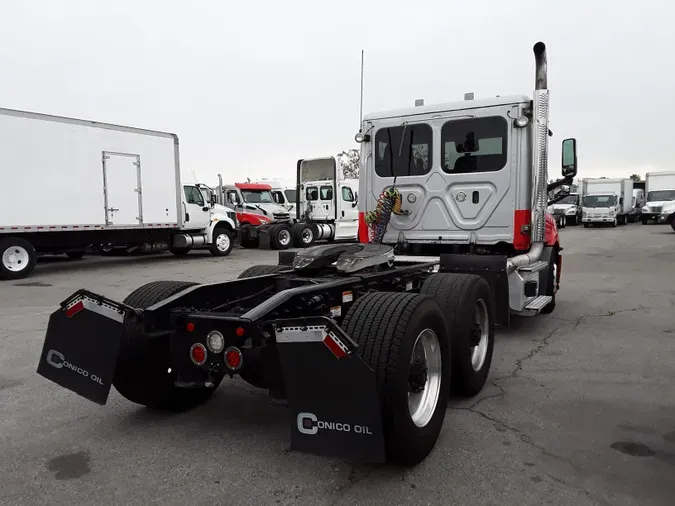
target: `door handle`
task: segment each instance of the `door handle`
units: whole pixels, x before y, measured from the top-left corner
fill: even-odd
[[[345,213],[343,210],[342,212],[342,217],[346,216],[345,215]]]
[[[117,208],[110,207],[108,210],[111,212],[114,212],[120,210]]]

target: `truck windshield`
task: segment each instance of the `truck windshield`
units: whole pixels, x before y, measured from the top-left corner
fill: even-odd
[[[270,190],[242,190],[241,192],[245,202],[254,204],[259,203],[274,203],[274,200]]]
[[[610,207],[616,204],[616,195],[588,195],[583,197],[583,207],[595,208]]]
[[[656,190],[648,192],[647,197],[647,201],[651,202],[662,201],[675,201],[675,190]]]
[[[297,190],[293,189],[286,189],[284,192],[287,200],[291,203],[295,203],[297,198]]]
[[[556,203],[560,204],[577,204],[578,202],[578,196],[576,195],[570,195],[566,197]]]

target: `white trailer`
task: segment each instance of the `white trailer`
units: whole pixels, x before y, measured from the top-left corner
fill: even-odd
[[[217,213],[195,185],[181,185],[178,138],[175,134],[0,108],[0,175],[3,181],[3,195],[0,199],[0,279],[16,279],[28,276],[34,268],[39,254],[63,254],[80,259],[89,246],[116,243],[143,245],[166,244],[174,254],[182,255],[194,247],[209,247],[214,255],[228,255],[235,237],[235,224],[228,215]]]
[[[632,211],[632,199],[633,181],[628,178],[583,179],[582,184],[583,191],[582,204],[582,221],[585,228],[593,224],[609,224],[614,227],[618,225],[627,223]]]
[[[666,223],[675,210],[675,170],[668,172],[657,172],[647,173],[645,178],[646,194],[645,198],[646,202],[642,210],[642,223],[646,224],[651,221],[659,223]]]

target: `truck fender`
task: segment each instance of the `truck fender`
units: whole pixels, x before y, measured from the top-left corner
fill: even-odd
[[[225,226],[229,230],[234,233],[234,224],[227,216],[222,218],[213,218],[210,222],[206,232],[207,238],[207,243],[212,245],[213,241],[213,234],[217,226]]]

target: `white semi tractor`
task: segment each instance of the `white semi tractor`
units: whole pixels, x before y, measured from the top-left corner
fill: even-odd
[[[659,223],[672,223],[672,216],[675,211],[675,170],[668,172],[654,172],[646,174],[646,202],[642,210],[642,224],[646,224],[652,221]]]
[[[65,254],[74,259],[80,259],[90,246],[108,244],[167,245],[174,254],[182,255],[194,248],[209,248],[213,255],[228,255],[236,236],[234,213],[217,211],[196,185],[181,183],[178,138],[175,134],[16,110],[0,109],[0,175],[5,183],[0,205],[0,279],[17,279],[27,277],[34,270],[39,254]],[[30,189],[29,200],[25,189]]]
[[[586,228],[598,224],[605,224],[614,227],[618,225],[627,223],[634,212],[633,205],[633,181],[628,178],[592,178],[582,180],[582,222]]]

